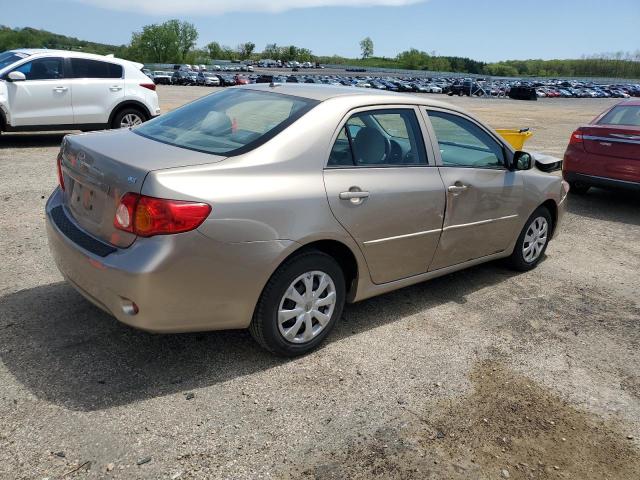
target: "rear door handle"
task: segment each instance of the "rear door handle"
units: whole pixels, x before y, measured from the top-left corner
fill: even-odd
[[[456,193],[460,193],[465,191],[468,189],[468,185],[458,184],[456,185],[452,185],[448,187],[448,192],[456,194]]]
[[[64,92],[68,90],[68,87],[60,86],[58,86],[53,88],[53,90],[56,92]]]
[[[116,92],[114,91],[118,91],[122,90],[122,87],[118,86],[112,86],[111,85],[110,90]]]
[[[353,186],[351,190],[339,193],[339,199],[344,200],[349,200],[352,204],[357,205],[363,203],[364,199],[368,198],[370,194],[368,191],[362,191]]]

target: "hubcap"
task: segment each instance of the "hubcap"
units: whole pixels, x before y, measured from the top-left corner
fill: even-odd
[[[278,311],[278,327],[281,334],[287,341],[298,344],[307,343],[317,336],[328,324],[332,317],[336,302],[336,290],[332,278],[326,273],[319,271],[311,271],[301,275],[294,280],[287,289],[281,300]]]
[[[534,219],[528,228],[524,238],[523,247],[523,258],[529,263],[531,263],[539,257],[547,241],[548,229],[548,224],[547,219],[541,216]]]
[[[142,118],[138,115],[133,113],[129,113],[124,116],[121,121],[120,127],[123,128],[127,128],[139,125],[143,123]]]

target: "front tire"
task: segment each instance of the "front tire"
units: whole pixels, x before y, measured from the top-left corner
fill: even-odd
[[[288,260],[276,270],[265,287],[260,297],[249,329],[253,337],[261,346],[275,354],[291,357],[305,354],[316,348],[329,334],[343,310],[346,290],[344,275],[341,268],[334,258],[319,251],[312,250],[300,254]]]
[[[520,271],[527,271],[535,268],[542,259],[548,245],[553,226],[551,214],[547,208],[542,206],[537,208],[529,218],[519,236],[513,252],[507,261],[513,269]]]

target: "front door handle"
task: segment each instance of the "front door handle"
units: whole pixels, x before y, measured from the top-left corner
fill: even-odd
[[[456,184],[448,187],[448,192],[455,194],[465,192],[468,188],[468,186],[463,184]]]
[[[369,198],[369,192],[360,190],[358,187],[353,187],[348,191],[339,193],[339,199],[344,200],[349,200],[352,204],[357,205],[363,203],[364,199]]]
[[[56,92],[64,92],[68,90],[68,87],[60,86],[58,86],[53,88],[53,90]]]

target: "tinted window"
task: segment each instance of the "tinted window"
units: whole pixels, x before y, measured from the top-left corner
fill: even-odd
[[[63,77],[63,62],[61,58],[40,58],[42,59],[37,59],[22,65],[14,70],[24,73],[27,80],[42,80],[59,79]]]
[[[640,106],[632,105],[620,105],[615,107],[606,114],[603,117],[598,123],[604,125],[617,125],[640,126]]]
[[[123,70],[121,65],[106,62],[84,59],[72,58],[71,60],[72,72],[72,78],[122,78],[122,72]]]
[[[330,155],[328,166],[378,166],[401,165],[426,165],[427,161],[421,131],[414,111],[407,109],[394,109],[390,110],[379,110],[357,113],[349,118],[337,138]]]
[[[222,92],[205,97],[148,122],[135,129],[136,133],[155,140],[181,147],[217,154],[233,155],[247,151],[263,143],[282,130],[318,103],[304,98],[269,92],[262,92],[247,90],[227,90]]]
[[[429,111],[428,114],[437,138],[442,160],[444,166],[451,166],[481,168],[504,168],[504,153],[501,145],[476,124],[457,115],[434,111]]]

